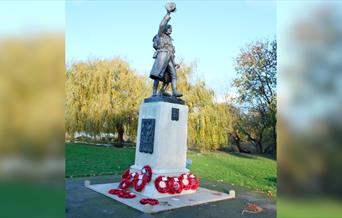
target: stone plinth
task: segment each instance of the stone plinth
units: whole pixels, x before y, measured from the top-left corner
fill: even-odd
[[[139,119],[137,135],[137,140],[135,158],[135,164],[131,167],[131,171],[140,171],[144,165],[150,165],[153,171],[152,180],[140,194],[153,198],[167,197],[169,194],[161,194],[154,188],[154,181],[159,175],[164,176],[179,176],[190,171],[186,168],[187,136],[188,107],[185,105],[161,101],[157,101],[155,102],[146,102],[141,105],[139,112]],[[196,191],[184,191],[180,194],[188,194],[193,193]]]
[[[159,204],[154,206],[148,205],[143,205],[139,203],[140,199],[145,198],[145,196],[138,192],[136,198],[130,199],[119,198],[118,196],[109,194],[108,190],[118,187],[118,183],[109,183],[105,184],[99,184],[91,185],[89,184],[85,186],[90,189],[106,196],[110,198],[125,204],[142,212],[147,213],[154,213],[173,209],[178,208],[197,205],[212,202],[224,200],[231,199],[235,198],[235,192],[230,190],[229,194],[215,191],[199,187],[196,193],[190,195],[174,196],[169,196],[159,199]]]

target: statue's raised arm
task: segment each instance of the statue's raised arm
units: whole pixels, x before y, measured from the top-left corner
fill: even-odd
[[[167,11],[167,13],[162,20],[159,26],[158,36],[159,35],[161,35],[164,31],[168,23],[171,18],[170,13],[171,15],[171,13],[176,11],[176,4],[171,2],[165,5],[165,7]]]
[[[159,26],[159,28],[158,35],[161,36],[161,35],[164,31],[165,30],[168,23],[171,18],[170,13],[171,12],[167,12],[167,13],[162,20]]]

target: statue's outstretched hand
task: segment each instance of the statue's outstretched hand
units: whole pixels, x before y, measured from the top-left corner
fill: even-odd
[[[175,12],[176,10],[176,4],[172,2],[168,2],[170,3],[166,3],[165,7],[167,11],[168,14],[172,13],[170,12]]]

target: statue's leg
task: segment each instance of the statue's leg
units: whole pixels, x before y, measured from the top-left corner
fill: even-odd
[[[177,92],[177,82],[176,71],[175,67],[172,62],[170,62],[168,67],[170,71],[171,75],[171,83],[173,95],[175,97],[181,97],[184,95],[181,93]]]
[[[160,82],[156,79],[155,78],[153,85],[153,89],[152,96],[156,96],[157,95],[157,91],[159,83]]]
[[[169,83],[168,82],[164,82],[162,87],[160,91],[160,95],[163,96],[171,97],[171,94],[170,94],[166,91],[168,87]]]
[[[167,83],[163,82],[162,86],[159,92],[159,96],[160,94],[162,96],[165,92],[166,88],[166,84]]]

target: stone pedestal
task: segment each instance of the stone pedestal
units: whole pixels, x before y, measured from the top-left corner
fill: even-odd
[[[156,189],[154,185],[154,180],[159,176],[179,176],[190,171],[186,168],[187,136],[188,106],[177,103],[173,103],[161,101],[153,101],[151,102],[146,102],[141,105],[139,112],[139,119],[137,135],[137,140],[135,158],[135,164],[130,168],[132,172],[141,170],[144,165],[148,165],[151,166],[153,173],[151,182],[147,185],[141,193],[143,195],[152,198],[158,198],[172,196],[167,194],[160,194]],[[194,193],[195,191],[183,191],[180,195]]]
[[[158,176],[179,176],[190,171],[186,167],[187,137],[188,107],[184,105],[184,101],[174,98],[155,97],[146,99],[140,107],[135,160],[135,164],[130,167],[130,172],[140,172],[143,166],[148,165],[152,168],[153,173],[151,181],[145,187],[141,192],[136,192],[133,187],[127,190],[136,193],[136,198],[130,199],[121,198],[117,196],[107,193],[111,189],[115,189],[119,187],[119,183],[113,183],[90,185],[89,181],[85,181],[85,186],[88,188],[143,212],[148,213],[153,213],[182,207],[235,198],[235,192],[232,190],[227,194],[198,187],[197,191],[193,190],[183,191],[179,194],[172,195],[159,193],[155,187],[154,182]],[[158,199],[160,204],[154,206],[148,205],[142,205],[139,201],[145,197]]]

